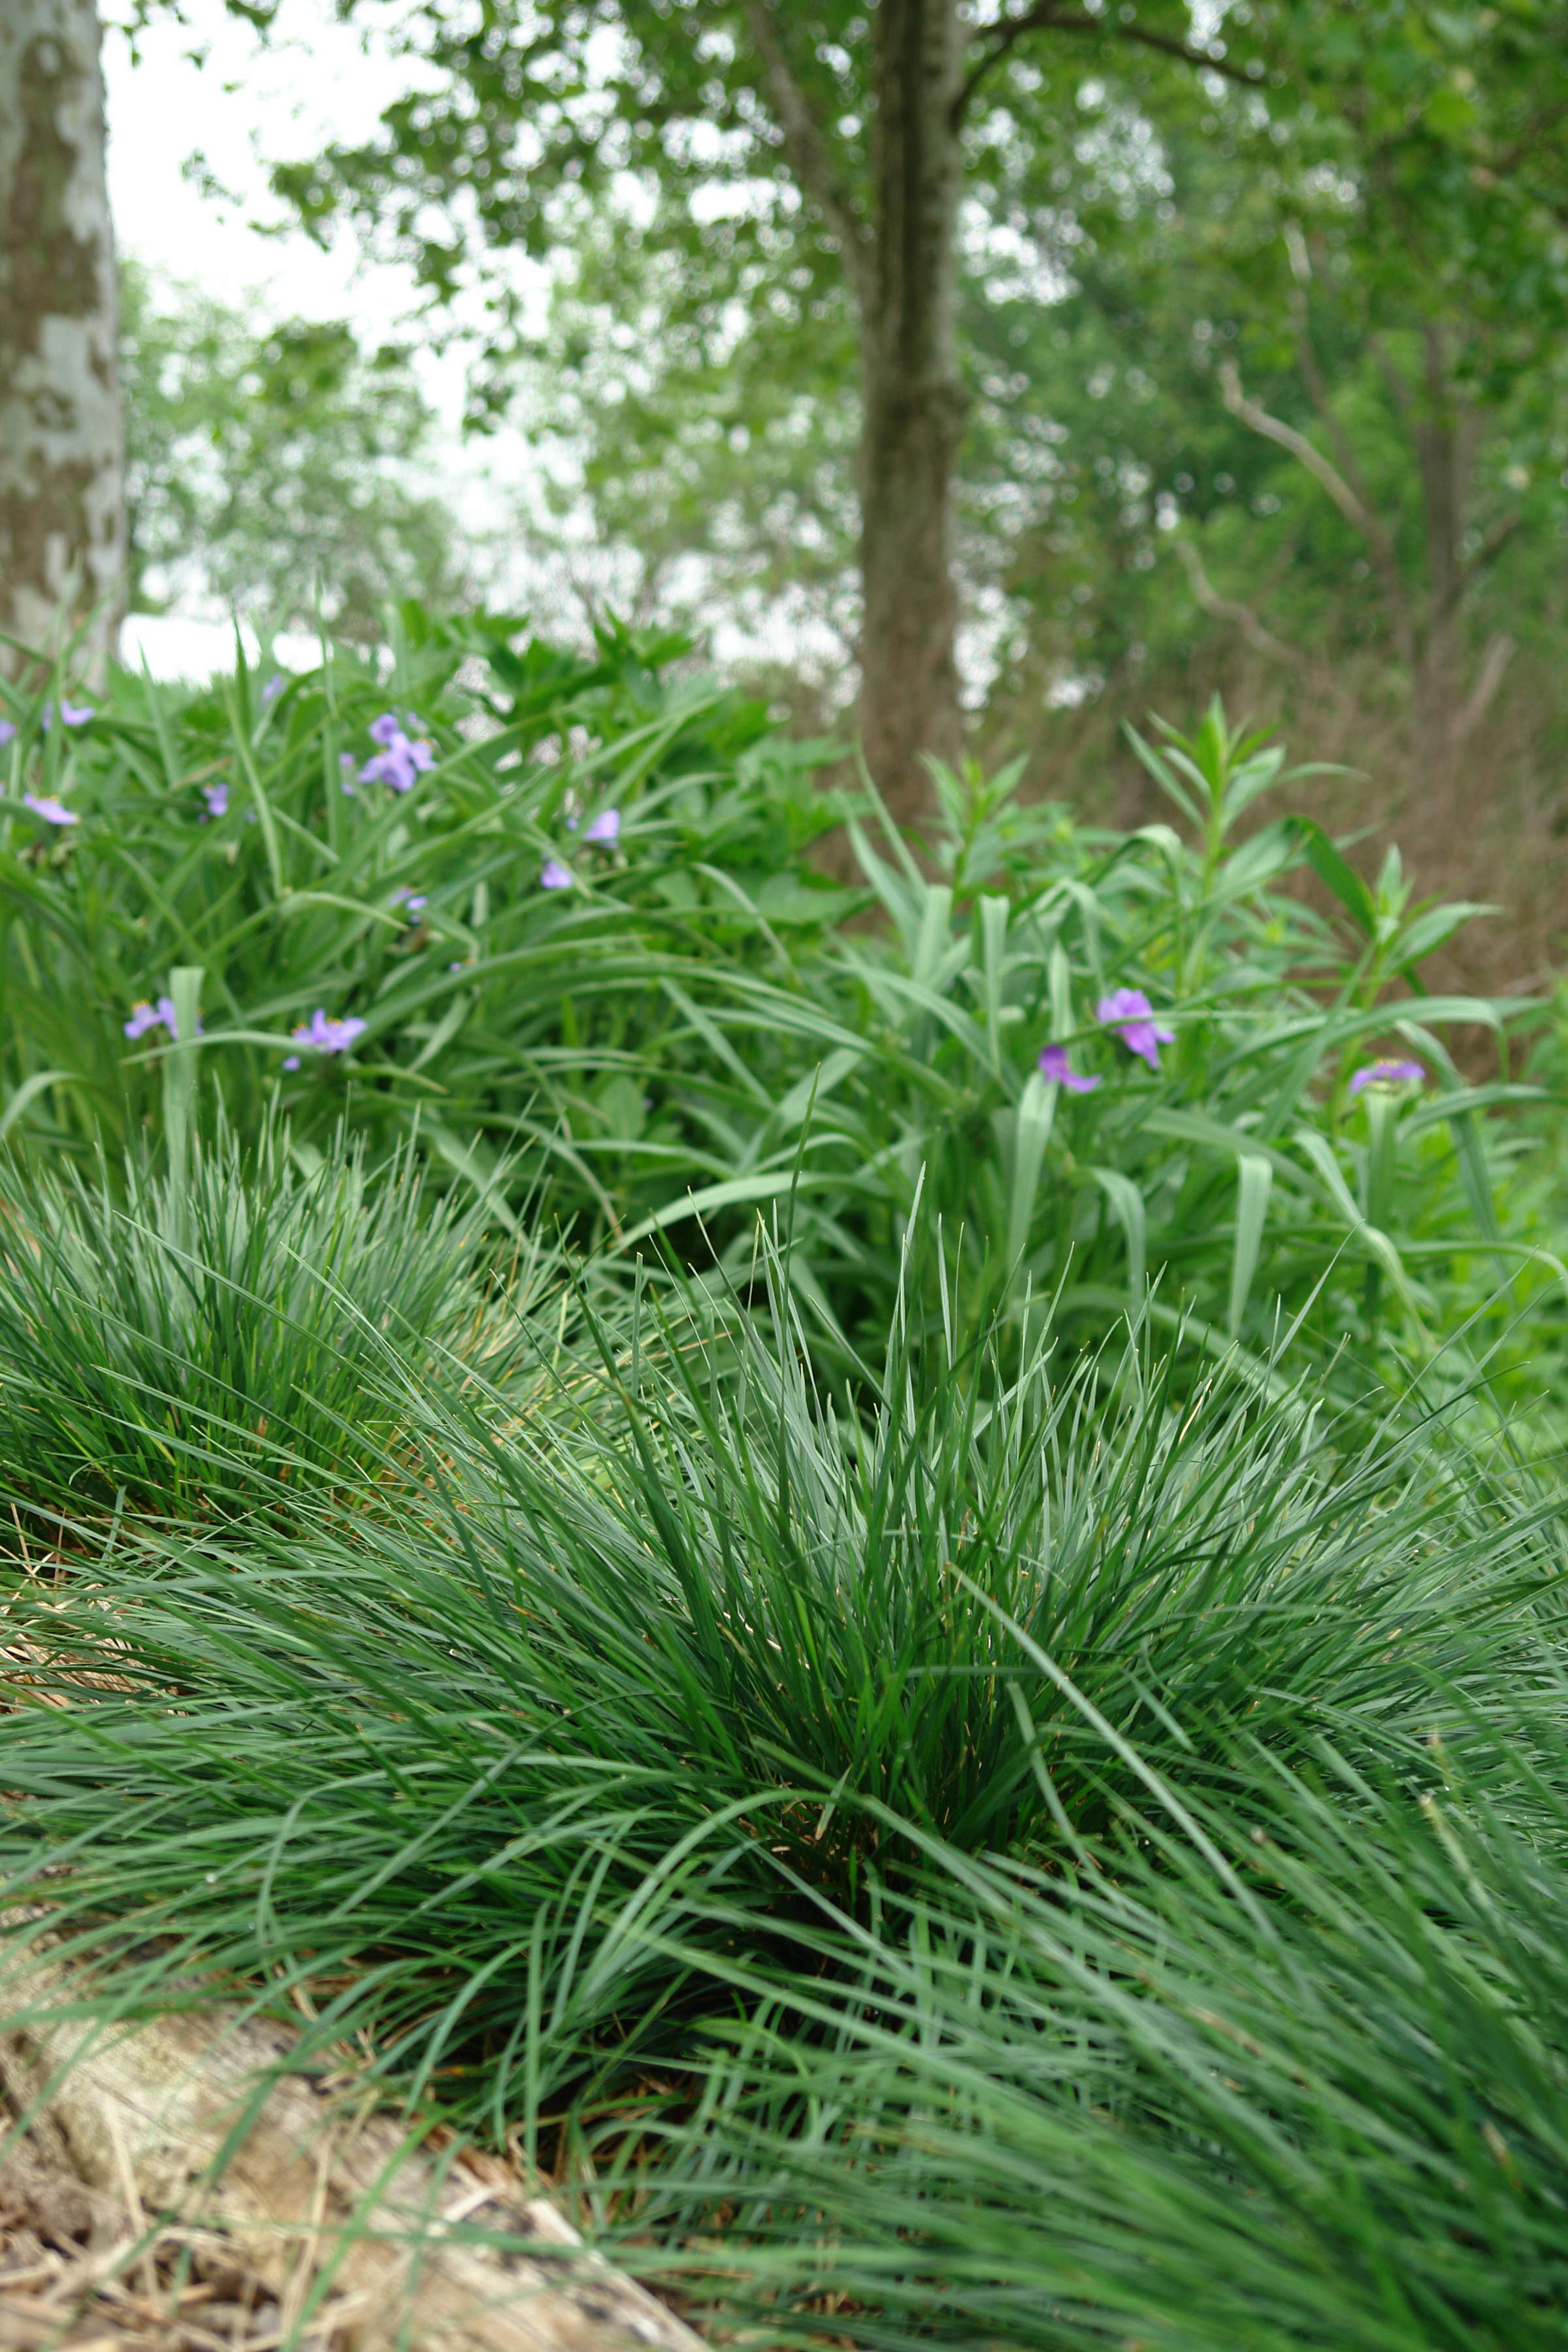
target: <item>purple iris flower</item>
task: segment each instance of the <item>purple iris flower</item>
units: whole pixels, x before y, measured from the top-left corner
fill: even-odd
[[[281,1068],[285,1073],[289,1073],[299,1070],[301,1066],[300,1056],[297,1055],[292,1055],[285,1057],[282,1062]]]
[[[59,707],[62,723],[68,727],[81,726],[94,717],[94,706],[74,705],[62,697]],[[45,704],[41,722],[43,730],[47,731],[51,725],[54,709],[53,701]]]
[[[574,878],[568,867],[557,859],[549,859],[542,869],[540,877],[541,887],[548,890],[572,887]]]
[[[1385,1057],[1357,1069],[1350,1080],[1349,1094],[1352,1099],[1368,1085],[1391,1086],[1425,1080],[1426,1074],[1424,1066],[1415,1060]]]
[[[1038,1067],[1048,1083],[1060,1085],[1072,1093],[1083,1094],[1096,1089],[1102,1081],[1099,1076],[1082,1076],[1073,1072],[1069,1065],[1068,1050],[1065,1046],[1052,1044],[1046,1046],[1040,1054]]]
[[[23,804],[49,824],[58,826],[68,826],[79,822],[78,815],[65,807],[57,795],[36,796],[28,793],[23,795]]]
[[[286,681],[280,673],[274,671],[261,688],[260,700],[264,708],[271,704],[285,689]]]
[[[16,725],[7,719],[0,719],[0,747],[12,740],[17,732]]]
[[[322,1008],[317,1008],[309,1024],[297,1025],[290,1033],[294,1040],[324,1053],[344,1052],[366,1030],[367,1023],[359,1017],[329,1018]]]
[[[203,796],[206,803],[208,815],[213,818],[220,818],[227,813],[228,804],[229,784],[224,782],[203,787]]]
[[[1174,1041],[1174,1032],[1154,1021],[1150,1002],[1141,990],[1122,988],[1099,1001],[1095,1017],[1104,1025],[1114,1027],[1130,1052],[1145,1060],[1153,1071],[1159,1068],[1158,1045]]]
[[[620,825],[620,814],[618,809],[611,808],[603,812],[592,821],[583,836],[586,843],[613,845],[617,841]]]

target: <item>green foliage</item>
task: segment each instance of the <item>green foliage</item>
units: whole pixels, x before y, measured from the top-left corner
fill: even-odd
[[[132,609],[153,610],[193,588],[270,630],[328,622],[340,639],[377,643],[385,602],[406,595],[449,603],[459,586],[452,524],[441,503],[409,488],[411,467],[424,453],[431,423],[406,349],[392,345],[363,352],[347,325],[294,320],[269,326],[246,310],[187,290],[159,299],[133,266],[122,270],[121,383],[125,401]]]
[[[1409,1360],[1446,1382],[1489,1356],[1501,1384],[1556,1382],[1562,1254],[1521,1163],[1528,1087],[1467,1084],[1444,1038],[1459,1023],[1506,1033],[1531,1007],[1426,995],[1419,967],[1476,908],[1413,907],[1394,855],[1373,890],[1312,825],[1286,816],[1242,836],[1282,783],[1281,754],[1232,731],[1216,708],[1194,736],[1142,751],[1195,842],[1162,824],[1121,836],[1015,803],[1017,777],[937,776],[943,817],[929,869],[850,816],[868,898],[829,887],[801,853],[845,805],[809,792],[810,746],[790,745],[708,682],[661,683],[655,647],[606,634],[596,661],[510,646],[507,625],[442,629],[411,613],[386,686],[342,656],[264,700],[248,673],[186,698],[129,679],[89,723],[43,730],[39,704],[17,702],[0,894],[12,917],[4,971],[5,1122],[87,1160],[161,1131],[170,1038],[151,1012],[175,968],[204,972],[196,1116],[253,1139],[278,1116],[319,1148],[345,1118],[379,1150],[417,1130],[430,1168],[514,1220],[522,1202],[580,1248],[678,1256],[745,1284],[758,1207],[791,1199],[791,1284],[812,1306],[835,1377],[879,1359],[897,1295],[899,1247],[918,1192],[963,1241],[963,1328],[972,1332],[995,1299],[1026,1322],[1054,1295],[1057,1329],[1092,1344],[1157,1285],[1153,1316],[1219,1351],[1238,1339],[1261,1360],[1281,1311],[1321,1363],[1352,1343],[1356,1385]],[[361,775],[388,710],[432,730],[405,793]],[[1146,1061],[1100,1005],[1132,989],[1172,1038]],[[1306,860],[1330,883],[1348,918],[1338,931],[1279,887]],[[1389,1054],[1420,1063],[1427,1085],[1352,1087],[1352,1074]],[[49,824],[23,795],[61,797],[79,824]],[[1080,1092],[1039,1066],[1047,1045],[1067,1053]],[[868,901],[878,927],[835,933],[832,919]],[[478,699],[453,678],[468,656],[486,666]]]
[[[1330,646],[1377,650],[1405,692],[1430,629],[1556,635],[1564,436],[1560,352],[1568,302],[1561,118],[1567,40],[1561,5],[1427,9],[1267,0],[1223,21],[1197,73],[1188,10],[1173,5],[974,24],[965,124],[964,359],[976,396],[961,467],[964,572],[996,621],[1018,729],[1042,689],[1096,683],[1189,648],[1237,603],[1295,656]],[[858,6],[752,11],[726,0],[605,0],[461,26],[442,11],[410,12],[396,33],[422,87],[387,110],[375,138],[282,171],[279,189],[319,235],[347,216],[404,255],[442,299],[487,256],[519,245],[563,270],[552,324],[536,343],[500,278],[473,392],[476,416],[499,423],[513,400],[558,426],[563,382],[598,534],[635,568],[649,610],[691,610],[678,559],[698,559],[706,591],[790,622],[852,627],[857,362],[847,242],[872,230],[873,39]],[[1225,411],[1216,362],[1239,358],[1247,390],[1339,468],[1394,551],[1388,567],[1308,471]],[[801,153],[777,129],[781,61],[814,128],[821,164],[794,186]],[[1188,519],[1212,582],[1207,612],[1189,592],[1160,520]],[[1426,688],[1464,704],[1458,662],[1440,652]],[[1300,366],[1304,263],[1313,381]]]
[[[1129,136],[1109,93],[1095,110],[1053,248],[1065,298],[1045,308],[1000,268],[971,289],[966,316],[980,396],[964,473],[977,538],[974,560],[1016,599],[1011,691],[1072,673],[1103,680],[1184,656],[1215,621],[1252,623],[1251,641],[1285,663],[1375,658],[1397,682],[1435,624],[1469,639],[1506,630],[1521,643],[1551,647],[1562,625],[1555,549],[1568,522],[1560,475],[1568,443],[1553,299],[1500,324],[1501,289],[1470,254],[1473,279],[1446,287],[1436,212],[1407,235],[1381,207],[1379,156],[1368,126],[1329,115],[1277,122],[1260,145],[1242,93],[1213,99],[1209,129],[1163,122],[1157,150],[1131,152],[1119,175],[1106,166]],[[1371,520],[1359,528],[1302,462],[1226,410],[1223,377],[1230,363],[1257,404],[1340,474]],[[1041,212],[1053,190],[1045,158],[1019,140],[1008,183],[1020,207]],[[1224,609],[1203,610],[1177,562],[1194,550]],[[1546,268],[1553,233],[1545,214],[1537,223],[1538,260]],[[1431,242],[1430,267],[1408,265]]]
[[[994,1382],[995,1411],[952,1411],[952,1367],[922,1366],[899,1326],[872,1411],[850,1427],[815,1400],[800,1359],[734,1311],[657,1323],[630,1301],[574,1347],[545,1297],[527,1318],[539,1374],[517,1390],[422,1388],[410,1445],[293,1534],[258,1517],[226,1545],[132,1523],[56,1592],[30,1584],[7,1612],[26,1663],[5,1722],[0,1899],[38,1905],[6,1956],[17,1967],[43,1927],[101,1950],[107,1917],[136,1925],[100,2000],[110,2011],[190,1999],[193,1966],[310,1998],[306,2055],[364,2031],[383,2092],[588,2176],[643,2269],[676,2268],[712,2318],[773,2342],[1075,2344],[1088,2328],[1166,2346],[1546,2346],[1560,2318],[1564,1763],[1560,1730],[1561,1517],[1516,1471],[1425,1432],[1350,1449],[1308,1402],[1230,1377],[1180,1411],[1137,1345],[1058,1382],[1044,1346]]]
[[[825,623],[838,641],[831,673],[836,692],[850,657],[855,624],[849,577],[858,527],[854,489],[856,338],[850,308],[808,228],[777,192],[758,228],[773,274],[767,299],[739,304],[736,279],[747,272],[731,237],[678,236],[663,218],[647,229],[613,206],[581,200],[563,222],[548,324],[497,392],[525,432],[562,436],[582,478],[542,484],[530,525],[531,547],[554,538],[564,551],[579,546],[585,507],[600,544],[635,569],[637,608],[752,626],[764,633]]]
[[[1564,2145],[1564,1758],[1540,1717],[1541,1764],[1515,1760],[1480,1712],[1411,1771],[1421,1789],[1357,1773],[1330,1738],[1307,1771],[1277,1769],[1237,1736],[1234,1793],[1191,1795],[1163,1771],[1079,1875],[1050,1878],[937,1855],[921,1901],[890,1908],[883,1937],[848,1984],[767,1992],[702,2068],[700,2105],[617,2168],[615,2125],[584,2135],[604,2211],[636,2199],[625,2259],[648,2233],[722,2231],[718,2255],[668,2256],[701,2319],[753,2326],[767,2345],[938,2343],[1060,2348],[1132,2340],[1159,2352],[1501,2352],[1560,2340],[1567,2252],[1555,2191]]]
[[[513,629],[436,631],[412,612],[390,680],[341,653],[321,671],[271,692],[246,670],[197,696],[129,678],[85,729],[44,730],[41,704],[18,705],[2,893],[12,917],[6,999],[16,1112],[37,1135],[89,1153],[100,1130],[119,1144],[159,1118],[158,1029],[130,1042],[122,1032],[134,1003],[163,995],[174,964],[204,970],[203,1077],[245,1137],[280,1107],[300,1139],[323,1140],[350,1104],[356,1127],[383,1138],[407,1133],[418,1115],[430,1145],[476,1172],[489,1162],[483,1142],[543,1137],[579,1186],[563,1213],[617,1213],[593,1162],[616,1164],[645,1130],[643,1075],[710,1051],[667,984],[775,942],[779,929],[820,927],[846,898],[790,865],[795,850],[832,817],[802,791],[810,750],[769,740],[762,714],[700,681],[663,687],[630,639],[607,634],[598,660],[507,648]],[[412,793],[355,780],[378,748],[368,729],[390,705],[405,719],[426,703],[440,754]],[[365,1043],[347,1063],[291,1037],[314,1012],[366,1022]],[[621,845],[576,845],[569,825],[626,803]],[[442,690],[470,651],[488,660],[492,690],[482,700]],[[52,827],[23,804],[23,791],[68,803],[80,828]],[[574,887],[542,889],[546,860],[573,856]],[[587,1128],[575,1144],[557,1135],[569,1104]]]
[[[6,1281],[0,1287],[0,1459],[6,1466],[9,1498],[47,1531],[124,1513],[185,1523],[291,1502],[305,1483],[339,1481],[381,1460],[401,1411],[384,1377],[389,1340],[412,1378],[425,1377],[460,1336],[473,1355],[502,1347],[477,1268],[478,1217],[425,1201],[410,1152],[371,1170],[359,1145],[324,1156],[296,1145],[291,1154],[268,1131],[247,1167],[231,1138],[207,1150],[195,1141],[164,1180],[133,1159],[122,1189],[39,1166],[0,1168]]]

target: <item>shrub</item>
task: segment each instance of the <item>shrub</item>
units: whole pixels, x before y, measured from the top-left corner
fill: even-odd
[[[341,652],[269,697],[247,670],[195,698],[125,680],[104,715],[44,730],[45,702],[16,700],[0,889],[14,913],[4,965],[4,1123],[78,1155],[158,1129],[172,971],[203,972],[202,1101],[246,1139],[277,1118],[318,1144],[343,1119],[380,1146],[417,1130],[433,1177],[473,1187],[503,1222],[529,1197],[545,1228],[628,1267],[641,1249],[744,1283],[758,1207],[790,1199],[792,1284],[814,1309],[818,1361],[856,1380],[880,1354],[915,1193],[965,1239],[959,1318],[973,1332],[1001,1296],[1025,1325],[1048,1293],[1062,1343],[1094,1345],[1156,1284],[1152,1317],[1217,1355],[1238,1344],[1261,1362],[1282,1327],[1351,1392],[1421,1370],[1432,1396],[1487,1368],[1500,1402],[1559,1381],[1567,1291],[1555,1206],[1530,1177],[1521,1112],[1540,1089],[1466,1080],[1447,1041],[1458,1024],[1507,1035],[1533,1008],[1422,993],[1421,965],[1475,909],[1414,906],[1394,852],[1370,887],[1314,825],[1285,815],[1242,837],[1261,796],[1289,784],[1279,751],[1232,731],[1216,706],[1192,737],[1141,751],[1185,825],[1108,835],[1015,803],[1016,777],[939,776],[943,817],[926,862],[808,784],[814,751],[771,734],[763,714],[698,681],[660,682],[661,648],[607,633],[593,663],[510,644],[507,624],[441,627],[408,614],[388,684]],[[869,889],[858,899],[815,875],[804,853],[843,814]],[[1337,928],[1280,887],[1306,859],[1338,899]],[[840,933],[834,919],[860,904],[880,929]]]

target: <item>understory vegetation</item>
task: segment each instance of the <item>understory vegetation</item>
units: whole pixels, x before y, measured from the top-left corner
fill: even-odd
[[[547,2177],[595,2239],[723,2343],[1507,2352],[1560,2345],[1568,2305],[1568,1743],[1560,1435],[1568,1380],[1560,1045],[1550,1003],[1432,993],[1424,968],[1480,909],[1416,901],[1391,847],[1344,846],[1294,811],[1287,757],[1219,709],[1137,738],[1165,817],[1123,834],[1016,798],[1016,774],[940,773],[941,827],[911,847],[862,793],[816,788],[833,745],[794,743],[659,643],[606,628],[593,657],[406,608],[386,667],[332,646],[305,677],[239,668],[209,688],[4,689],[0,1369],[0,1903],[32,1906],[5,1955],[21,1971],[40,1932],[117,1958],[99,1998],[121,2012],[225,1993],[301,2024],[300,2064],[343,2050],[416,2128],[446,2121]],[[857,883],[830,880],[812,853],[842,823]]]

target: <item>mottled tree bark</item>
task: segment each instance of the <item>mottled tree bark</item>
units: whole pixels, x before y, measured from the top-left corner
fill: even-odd
[[[122,606],[124,559],[123,448],[117,367],[117,288],[106,178],[104,101],[96,0],[0,0],[0,633],[51,651],[79,626],[83,632],[74,666],[91,675],[114,649]],[[0,645],[0,665],[16,676],[22,656]]]

